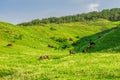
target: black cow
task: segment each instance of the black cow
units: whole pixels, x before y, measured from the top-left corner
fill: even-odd
[[[7,46],[13,46],[13,44],[7,44]]]
[[[85,48],[84,50],[83,48],[82,53],[86,53],[87,52]]]
[[[89,44],[90,45],[95,45],[95,42],[90,41]]]

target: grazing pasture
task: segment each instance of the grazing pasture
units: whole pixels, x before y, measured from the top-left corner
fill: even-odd
[[[33,26],[16,26],[8,23],[2,22],[0,22],[0,80],[83,80],[81,79],[90,80],[119,80],[120,78],[120,50],[119,52],[120,47],[119,42],[116,43],[116,42],[119,37],[117,37],[119,32],[119,28],[120,27],[116,28],[120,23],[120,22],[113,22],[105,20],[101,20],[91,21],[70,23],[58,24],[49,24]],[[108,44],[107,40],[112,40],[112,42],[109,46],[103,47],[107,50],[100,51],[105,42],[106,43]],[[110,35],[111,35],[114,34],[114,36],[109,39]],[[114,48],[110,45],[114,44],[115,42]],[[92,42],[90,42],[90,39],[92,39]]]

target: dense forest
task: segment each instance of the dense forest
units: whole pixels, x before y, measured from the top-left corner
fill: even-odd
[[[29,22],[24,22],[17,25],[20,25],[25,26],[38,25],[43,24],[54,23],[59,24],[63,23],[78,22],[86,21],[100,19],[106,19],[112,21],[119,21],[120,19],[120,8],[114,8],[110,9],[105,9],[101,11],[97,12],[98,11],[88,12],[90,13],[85,13],[74,15],[66,16],[58,17],[54,17],[46,18],[39,20],[41,19],[35,19]]]

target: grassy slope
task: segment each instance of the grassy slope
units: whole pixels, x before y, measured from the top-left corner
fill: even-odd
[[[74,49],[78,52],[80,52],[85,49],[86,50],[88,51],[86,52],[104,52],[102,53],[107,52],[113,52],[111,53],[116,52],[120,52],[120,35],[119,37],[120,33],[120,27],[118,24],[117,29],[114,28],[106,30],[102,32],[100,32],[96,34],[88,36],[86,36],[82,38],[79,40],[78,40],[80,44],[76,45]],[[91,41],[95,42],[96,46],[95,44],[94,48],[90,49],[87,49],[87,46],[89,46],[89,41],[87,40],[93,40]],[[118,23],[119,25],[119,22],[115,22]]]
[[[101,20],[94,22],[78,23],[62,24],[57,24],[59,25],[54,24],[50,24],[42,26],[21,27],[13,26],[10,24],[1,23],[0,30],[0,36],[1,34],[0,38],[1,40],[8,41],[14,43],[18,45],[26,46],[31,48],[35,47],[34,48],[40,49],[41,48],[48,49],[47,47],[48,43],[52,44],[57,45],[54,41],[49,38],[54,37],[64,37],[68,39],[69,38],[73,38],[74,40],[78,40],[74,37],[79,36],[81,38],[85,36],[88,36],[94,34],[98,32],[100,32],[106,29],[108,29],[115,26],[117,24],[113,23],[112,23],[108,21],[102,20]],[[56,29],[55,31],[49,29],[52,27]]]
[[[116,26],[120,23],[118,22],[111,22],[104,20],[99,20],[95,22],[78,23],[62,24],[51,24],[39,26],[21,27],[16,26],[6,23],[1,22],[0,25],[0,80],[48,80],[52,79],[52,80],[56,79],[60,80],[62,79],[64,80],[69,79],[73,80],[73,79],[77,80],[82,79],[116,79],[120,78],[119,59],[120,55],[118,54],[110,54],[112,53],[104,54],[88,54],[84,55],[80,54],[77,54],[73,56],[68,55],[68,50],[56,50],[48,48],[47,46],[49,43],[58,46],[58,44],[49,38],[52,37],[63,37],[68,38],[72,37],[74,40],[78,40],[75,37],[79,35],[80,37],[81,38],[85,36],[89,36],[110,28]],[[51,59],[47,60],[40,61],[39,62],[38,57],[43,54],[49,54]],[[5,46],[9,43],[13,43],[13,47],[9,47]],[[57,30],[54,31],[50,30],[51,27],[53,27]]]
[[[109,33],[107,33],[102,37],[98,40],[97,39],[96,44],[94,48],[89,51],[92,52],[120,52],[120,28],[116,29],[112,29]]]

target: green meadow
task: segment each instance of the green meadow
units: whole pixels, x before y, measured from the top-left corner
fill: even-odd
[[[120,26],[120,21],[114,21],[114,22],[102,19],[97,19],[99,20],[92,21],[76,22],[57,24],[52,23],[46,24],[27,26],[22,26],[10,24],[11,23],[0,22],[0,80],[119,80],[120,78],[120,31],[119,24]],[[95,46],[91,49],[89,49],[84,53],[81,51],[84,49],[89,45],[88,41],[89,39],[95,42]],[[44,59],[40,60],[39,57],[44,55],[48,55],[50,59]],[[70,55],[69,51],[73,50],[77,53]],[[54,47],[50,47],[47,45],[50,45]]]

